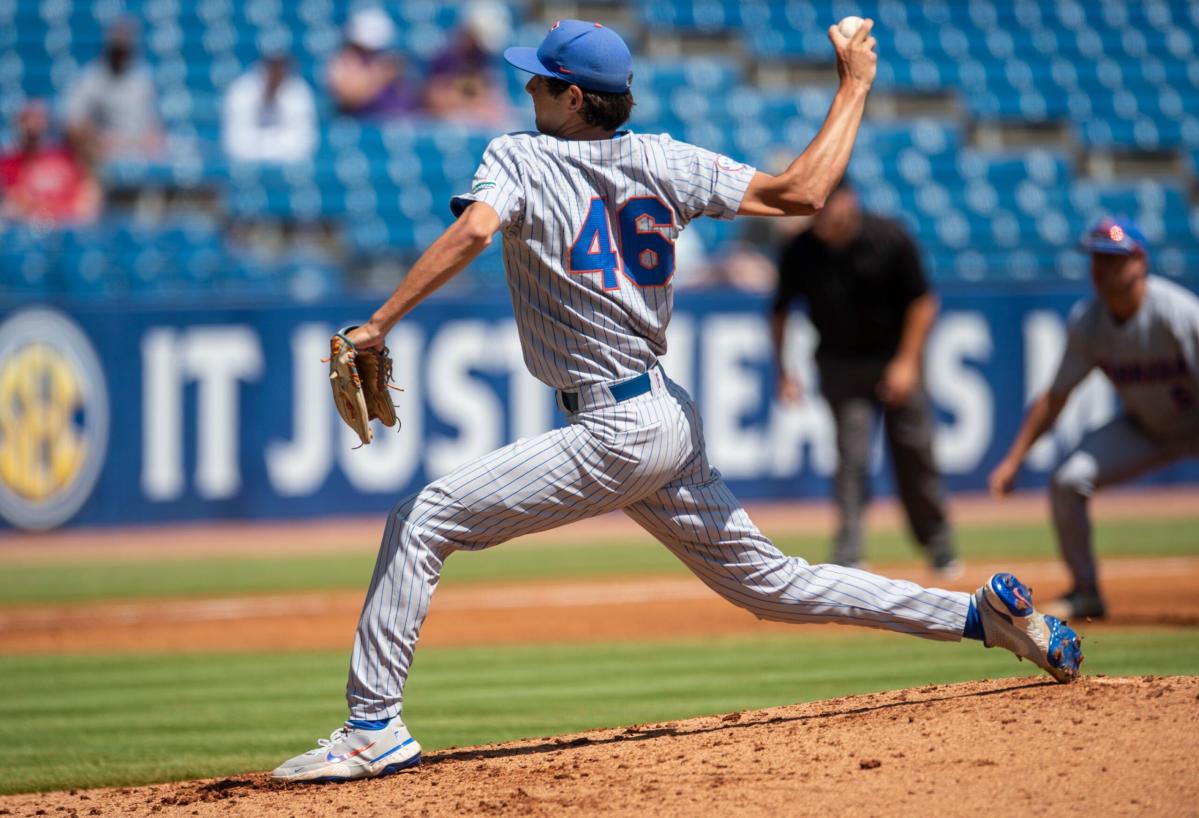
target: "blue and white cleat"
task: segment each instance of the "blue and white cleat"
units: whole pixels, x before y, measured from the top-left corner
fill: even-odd
[[[1021,659],[1028,659],[1045,670],[1059,682],[1068,683],[1078,677],[1080,664],[1083,660],[1080,638],[1068,624],[1052,616],[1042,614],[1034,609],[1031,590],[1010,573],[996,573],[974,594],[974,603],[979,613],[984,633],[984,643],[987,647],[1000,646],[1008,649]]]
[[[284,762],[272,772],[272,778],[289,782],[343,781],[388,775],[420,764],[421,747],[398,718],[385,723],[370,723],[370,728],[349,722],[335,730],[328,739],[318,739],[318,747]]]

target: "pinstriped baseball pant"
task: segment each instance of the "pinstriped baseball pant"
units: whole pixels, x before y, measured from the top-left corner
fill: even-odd
[[[969,594],[933,589],[833,565],[810,565],[800,558],[784,556],[756,527],[706,457],[699,413],[689,395],[654,367],[650,393],[617,403],[602,383],[585,387],[568,426],[511,444],[463,466],[398,504],[390,514],[355,638],[346,696],[354,719],[384,719],[401,713],[402,693],[420,631],[445,560],[452,552],[481,550],[513,538],[620,509],[654,535],[712,590],[762,619],[797,623],[845,623],[886,629],[934,639],[960,640],[970,600]]]

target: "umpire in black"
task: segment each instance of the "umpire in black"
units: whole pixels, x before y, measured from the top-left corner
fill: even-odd
[[[862,562],[863,513],[870,498],[869,456],[876,418],[881,412],[898,492],[914,535],[937,573],[953,575],[960,571],[932,449],[933,417],[920,377],[925,342],[938,310],[938,302],[925,276],[915,244],[898,222],[863,212],[850,182],[844,180],[806,230],[784,246],[779,263],[779,283],[772,311],[772,335],[780,397],[791,402],[801,400],[803,387],[788,371],[782,356],[787,311],[795,300],[807,301],[810,319],[820,336],[816,355],[821,389],[835,417],[838,455],[835,494],[840,520],[831,561],[854,567]]]

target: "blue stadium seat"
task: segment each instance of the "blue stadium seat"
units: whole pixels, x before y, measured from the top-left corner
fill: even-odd
[[[1199,169],[1199,12],[1184,0],[1046,3],[983,0],[913,4],[889,0],[661,0],[626,5],[644,31],[726,36],[741,41],[735,56],[636,57],[632,129],[668,133],[775,171],[815,134],[832,98],[833,85],[766,89],[755,86],[755,64],[800,61],[827,70],[827,83],[836,82],[826,24],[854,12],[880,21],[878,94],[955,94],[967,119],[866,120],[850,168],[867,206],[904,220],[925,246],[933,275],[952,280],[1086,277],[1085,258],[1070,249],[1079,231],[1100,212],[1125,211],[1139,218],[1154,244],[1154,262],[1168,276],[1199,272],[1199,225],[1185,180],[1150,180],[1134,185],[1080,180],[1068,153],[1040,151],[995,151],[968,147],[971,122],[1066,122],[1083,148],[1107,151],[1181,151]],[[108,163],[101,177],[110,188],[216,191],[221,216],[338,225],[351,252],[410,258],[449,222],[448,198],[467,186],[493,133],[414,118],[390,123],[362,122],[335,114],[323,80],[325,65],[342,41],[342,28],[360,0],[127,0],[123,3],[16,2],[0,2],[0,128],[5,128],[27,95],[61,99],[63,90],[102,49],[104,27],[124,10],[143,19],[142,56],[153,71],[169,148],[159,160]],[[70,293],[82,299],[218,290],[243,294],[328,292],[344,285],[344,268],[321,257],[259,258],[227,245],[219,224],[149,224],[108,219],[92,228],[55,232],[32,247],[11,228],[0,231],[0,273],[6,293]],[[289,43],[297,71],[317,89],[320,141],[312,161],[281,168],[253,167],[227,162],[220,149],[220,109],[223,90],[272,43]],[[432,0],[387,5],[397,28],[399,46],[417,67],[446,41],[458,20],[461,5]],[[739,227],[699,220],[693,228],[710,251],[738,235]],[[500,73],[527,126],[531,113],[520,71]],[[543,21],[522,22],[523,3],[512,6],[517,41],[532,42],[544,34]],[[494,246],[476,266],[499,281],[499,251]]]
[[[55,250],[53,236],[49,237],[22,226],[0,225],[0,300],[30,298],[47,295],[62,290],[62,282],[56,279],[53,259]]]

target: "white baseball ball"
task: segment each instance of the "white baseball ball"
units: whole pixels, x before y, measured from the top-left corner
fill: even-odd
[[[863,22],[863,18],[851,15],[841,19],[837,25],[840,32],[845,38],[852,38]]]

